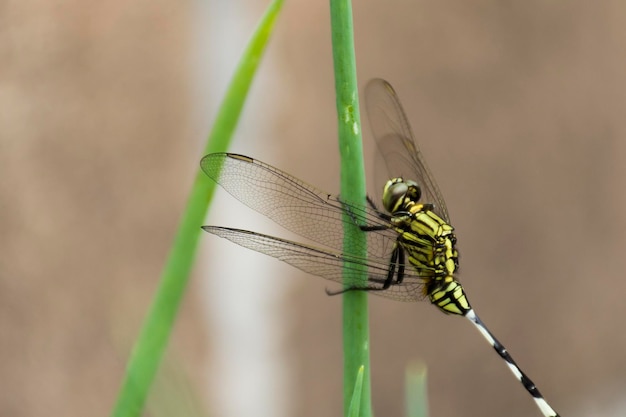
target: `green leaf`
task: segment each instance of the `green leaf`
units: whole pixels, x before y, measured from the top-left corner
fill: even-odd
[[[146,399],[168,342],[183,295],[186,288],[196,251],[201,226],[207,210],[215,185],[198,170],[192,189],[176,235],[162,274],[160,283],[128,362],[124,379],[115,407],[111,415],[115,417],[131,417],[140,416],[145,405]],[[251,83],[274,26],[275,22],[284,0],[275,0],[269,6],[254,33],[241,59],[219,110],[205,149],[205,153],[227,150],[236,126]]]

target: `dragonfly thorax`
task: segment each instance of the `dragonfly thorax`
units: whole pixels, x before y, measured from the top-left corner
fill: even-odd
[[[400,235],[399,243],[409,255],[409,261],[419,270],[427,270],[437,279],[454,276],[458,268],[458,252],[456,248],[456,238],[453,227],[447,223],[431,210],[432,205],[413,204],[405,215],[395,216],[391,219]]]
[[[399,235],[398,244],[408,257],[408,262],[422,278],[424,282],[424,292],[433,304],[446,314],[465,315],[471,308],[461,285],[455,278],[458,268],[458,252],[456,248],[457,240],[452,226],[435,212],[432,203],[418,203],[421,192],[420,187],[413,181],[406,181],[399,178],[389,180],[384,190],[383,203],[385,207],[391,214],[391,221]]]
[[[399,243],[408,256],[408,261],[422,276],[425,282],[424,293],[429,297],[430,301],[446,314],[465,315],[471,308],[461,285],[455,278],[458,268],[458,252],[456,248],[456,238],[453,227],[447,223],[431,210],[432,206],[419,204],[414,204],[409,211],[410,215],[403,218],[401,222],[397,222],[398,228],[397,230],[400,234]]]
[[[412,205],[418,202],[421,196],[421,188],[416,182],[409,180],[405,180],[402,178],[393,178],[386,183],[383,192],[383,206],[392,215],[400,211],[405,212]]]

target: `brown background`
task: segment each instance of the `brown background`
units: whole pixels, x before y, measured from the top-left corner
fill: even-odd
[[[397,1],[358,1],[354,7],[358,67],[361,86],[371,77],[385,77],[399,90],[415,132],[444,193],[460,241],[462,278],[474,307],[563,416],[617,416],[625,413],[622,397],[626,371],[623,292],[624,286],[626,225],[624,183],[626,176],[624,38],[626,7],[620,2]],[[212,48],[226,41],[236,58],[266,2],[241,2],[249,21],[241,26],[240,39],[198,39],[197,4],[162,1],[152,2],[0,2],[0,376],[0,416],[107,415],[115,398],[127,353],[154,290],[200,155],[201,144],[215,113],[199,113],[197,103],[205,93],[217,102],[225,84],[216,74],[231,71],[235,61],[224,62]],[[400,304],[371,297],[373,400],[377,416],[402,416],[404,367],[415,358],[428,363],[431,416],[539,416],[531,400],[477,333],[462,319],[444,316],[427,304]],[[241,120],[243,131],[255,131],[251,121],[263,117],[273,130],[272,140],[248,146],[247,137],[240,137],[233,150],[257,157],[332,192],[338,189],[336,130],[327,2],[287,1],[253,92],[253,102]],[[323,296],[324,283],[310,277],[299,279],[284,308],[291,321],[287,342],[293,379],[290,416],[340,415],[341,406],[340,300]],[[211,365],[211,336],[199,313],[202,296],[196,291],[199,281],[213,278],[198,273],[187,298],[173,344],[201,397],[210,397],[203,382]],[[223,11],[224,2],[210,1],[203,6],[209,14]],[[198,77],[199,49],[206,55],[207,72]],[[264,114],[265,103],[278,110]],[[225,243],[209,240],[207,248]],[[198,78],[209,87],[197,87]]]

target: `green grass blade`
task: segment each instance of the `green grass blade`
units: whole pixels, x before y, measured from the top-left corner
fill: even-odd
[[[365,179],[363,159],[355,54],[351,4],[349,0],[330,0],[332,43],[334,66],[340,154],[341,158],[341,195],[344,200],[359,204],[365,204]],[[355,292],[344,293],[343,300],[344,379],[344,413],[348,415],[355,381],[360,368],[364,366],[363,385],[360,409],[360,416],[368,417],[372,415],[371,400],[369,350],[369,330],[366,292]],[[361,241],[361,253],[349,253],[358,256],[365,256],[366,236],[355,226],[344,228],[345,240],[350,242]],[[346,245],[345,252],[353,251],[354,245]],[[365,272],[362,280],[367,279]]]
[[[162,273],[161,280],[152,304],[131,354],[122,385],[112,416],[117,417],[133,417],[141,415],[151,385],[166,347],[188,280],[195,254],[201,226],[215,185],[198,170],[196,177],[172,247]],[[205,153],[226,150],[235,128],[249,88],[284,0],[276,0],[271,3],[255,31],[239,63],[220,108],[206,146]]]
[[[358,371],[357,378],[355,382],[349,409],[348,414],[349,417],[359,417],[363,384],[364,366],[361,366]]]
[[[405,390],[406,412],[407,417],[428,417],[427,385],[427,371],[425,365],[419,362],[414,362],[409,365],[406,371]]]

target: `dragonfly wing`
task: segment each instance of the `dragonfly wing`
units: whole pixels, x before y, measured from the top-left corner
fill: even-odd
[[[278,224],[299,235],[338,251],[343,250],[344,239],[343,228],[345,223],[370,226],[388,224],[375,210],[369,207],[361,208],[342,202],[339,198],[318,189],[270,165],[246,156],[228,153],[216,153],[205,156],[201,162],[201,167],[204,172],[237,199],[249,207],[273,220]],[[392,250],[397,234],[392,230],[384,230],[379,233],[368,233],[368,253],[373,256],[384,257]],[[358,251],[363,248],[354,248]]]
[[[420,185],[422,193],[421,202],[434,204],[434,211],[448,223],[449,217],[443,197],[431,173],[415,140],[408,121],[397,94],[390,84],[386,81],[381,79],[373,79],[367,85],[365,91],[365,98],[369,122],[387,171],[380,179],[381,184],[375,184],[381,189],[385,182],[391,178],[400,178],[414,180]]]
[[[344,283],[348,286],[361,284],[362,271],[366,271],[368,278],[368,288],[372,290],[381,288],[388,275],[389,265],[389,259],[371,258],[363,258],[346,255],[283,239],[245,230],[213,226],[202,226],[205,231],[229,240],[243,247],[268,255],[285,262],[305,272],[339,283]],[[423,279],[414,273],[410,272],[405,275],[402,283],[398,285],[393,285],[385,291],[372,291],[374,294],[401,301],[417,301],[423,299]],[[406,270],[410,271],[407,264]]]

